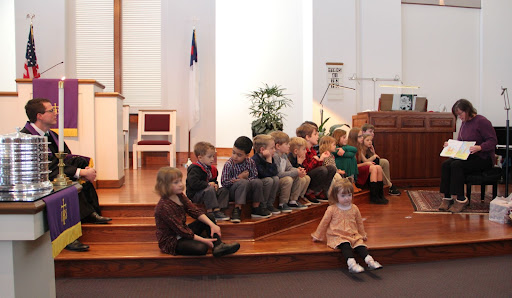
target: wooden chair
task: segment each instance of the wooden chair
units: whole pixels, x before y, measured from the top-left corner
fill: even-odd
[[[136,169],[141,166],[141,152],[169,152],[170,156],[170,166],[175,166],[176,162],[176,149],[175,145],[176,141],[176,110],[139,110],[138,117],[138,137],[133,146],[133,169]],[[145,136],[167,136],[167,140],[142,139]]]
[[[476,173],[468,175],[465,179],[466,189],[466,194],[469,200],[469,205],[471,201],[471,185],[481,185],[481,201],[483,202],[485,198],[485,185],[492,185],[493,189],[493,195],[492,200],[497,196],[497,190],[498,182],[502,174],[502,169],[498,167],[494,167],[494,168],[484,171],[481,173]]]
[[[123,105],[123,120],[122,118],[123,123],[123,127],[124,145],[124,164],[125,164],[124,168],[127,169],[129,168],[129,110],[130,106],[128,105]]]

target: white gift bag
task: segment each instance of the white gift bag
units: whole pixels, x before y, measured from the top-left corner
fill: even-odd
[[[497,197],[490,202],[489,219],[491,221],[503,224],[508,222],[510,219],[509,215],[512,209],[512,194],[506,198],[502,197]]]

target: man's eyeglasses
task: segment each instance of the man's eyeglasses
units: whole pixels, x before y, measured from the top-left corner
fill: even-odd
[[[44,111],[42,114],[47,113],[54,113],[55,111],[53,108],[52,109]]]

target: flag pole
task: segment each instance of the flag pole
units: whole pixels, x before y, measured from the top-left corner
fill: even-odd
[[[184,168],[188,168],[192,163],[191,158],[190,143],[191,145],[191,130],[189,130],[188,133],[188,148],[187,157],[187,161],[184,165],[183,163]]]

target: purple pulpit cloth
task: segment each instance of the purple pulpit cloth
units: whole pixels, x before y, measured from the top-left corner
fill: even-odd
[[[42,199],[46,204],[46,211],[52,246],[53,257],[55,257],[69,244],[78,238],[82,235],[80,216],[79,208],[78,193],[76,187],[72,186],[53,193]]]

